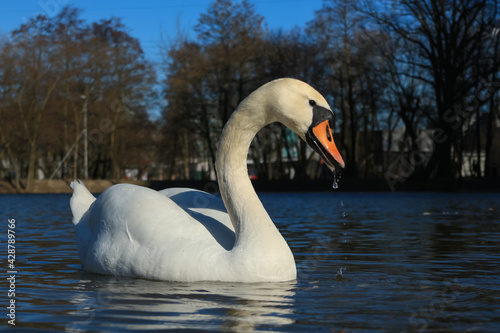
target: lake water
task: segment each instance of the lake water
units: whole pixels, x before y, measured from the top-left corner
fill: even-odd
[[[283,283],[178,283],[96,275],[84,272],[78,259],[69,203],[70,195],[0,195],[0,212],[4,220],[1,232],[2,271],[7,272],[7,219],[15,219],[16,243],[16,278],[15,282],[16,328],[23,332],[43,332],[52,331],[85,332],[163,331],[167,329],[178,331],[249,331],[300,332],[311,331],[340,332],[500,332],[500,194],[396,193],[344,193],[340,190],[322,193],[274,193],[261,195],[262,201],[294,252],[298,270],[298,281]],[[9,286],[2,277],[0,330],[12,328],[8,323]]]

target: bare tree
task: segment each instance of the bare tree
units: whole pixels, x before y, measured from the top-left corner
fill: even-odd
[[[17,174],[27,178],[26,186],[29,191],[38,170],[54,175],[61,166],[62,161],[73,153],[73,177],[78,177],[77,167],[81,159],[80,139],[83,105],[88,102],[89,111],[88,125],[90,160],[95,177],[112,175],[118,179],[125,164],[133,164],[135,160],[147,161],[155,154],[150,143],[156,129],[147,114],[155,97],[154,89],[155,75],[137,40],[131,37],[118,19],[111,19],[89,25],[81,19],[79,10],[66,6],[59,14],[51,18],[39,16],[30,20],[12,33],[12,40],[0,46],[0,95],[2,142],[5,146],[11,165],[19,165]],[[137,158],[123,155],[125,150]]]
[[[433,175],[442,178],[450,178],[459,175],[461,157],[460,142],[462,135],[463,125],[478,111],[477,107],[471,111],[464,98],[471,96],[478,85],[478,77],[487,77],[498,69],[498,61],[493,61],[490,66],[483,66],[489,41],[485,40],[485,36],[489,34],[495,25],[498,13],[498,2],[494,0],[454,1],[407,0],[397,3],[391,1],[392,9],[381,9],[379,3],[363,2],[362,11],[374,19],[387,31],[400,37],[418,53],[418,59],[412,59],[412,63],[421,70],[416,74],[407,73],[431,86],[434,92],[434,100],[436,112],[427,112],[427,117],[435,129],[435,148],[426,169],[426,177]]]
[[[12,50],[16,52],[15,58],[16,78],[16,96],[18,112],[22,122],[25,135],[29,148],[28,167],[26,189],[30,191],[35,174],[37,159],[37,145],[41,130],[41,126],[48,104],[57,85],[60,80],[59,74],[53,70],[57,47],[50,33],[50,26],[46,24],[48,19],[43,16],[38,16],[22,26],[12,34]]]

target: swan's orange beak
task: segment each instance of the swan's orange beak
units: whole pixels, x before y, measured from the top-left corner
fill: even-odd
[[[316,138],[318,143],[320,143],[320,147],[323,154],[319,155],[326,155],[326,159],[322,156],[326,163],[331,162],[331,157],[343,168],[345,167],[345,163],[336,146],[335,142],[333,138],[333,134],[331,129],[329,120],[326,120],[312,128],[312,133]]]
[[[327,165],[332,171],[335,170],[335,164],[338,164],[342,168],[346,167],[342,157],[339,152],[334,141],[332,130],[334,126],[334,115],[332,111],[318,106],[315,106],[313,110],[313,122],[306,134],[306,138],[309,145],[320,155]]]

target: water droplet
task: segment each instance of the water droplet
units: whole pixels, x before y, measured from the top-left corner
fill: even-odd
[[[337,177],[335,173],[334,176],[333,187],[332,185],[333,189],[338,189],[338,186]]]
[[[346,217],[346,213],[344,212],[342,212],[342,217]]]

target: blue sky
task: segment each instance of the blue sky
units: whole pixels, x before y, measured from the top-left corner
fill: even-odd
[[[53,16],[67,3],[83,9],[83,18],[89,22],[96,21],[114,16],[122,18],[131,35],[139,39],[144,50],[150,60],[158,60],[158,46],[162,37],[166,40],[174,38],[179,28],[186,32],[192,32],[201,12],[205,12],[212,0],[145,0],[139,1],[121,0],[98,1],[94,0],[80,1],[68,0],[0,0],[0,35],[4,35],[18,27],[29,18],[39,13],[43,13],[49,16]],[[306,23],[314,18],[314,11],[320,9],[322,5],[322,0],[250,0],[255,6],[257,12],[263,16],[270,29],[280,28],[289,29],[295,26],[303,27]]]

